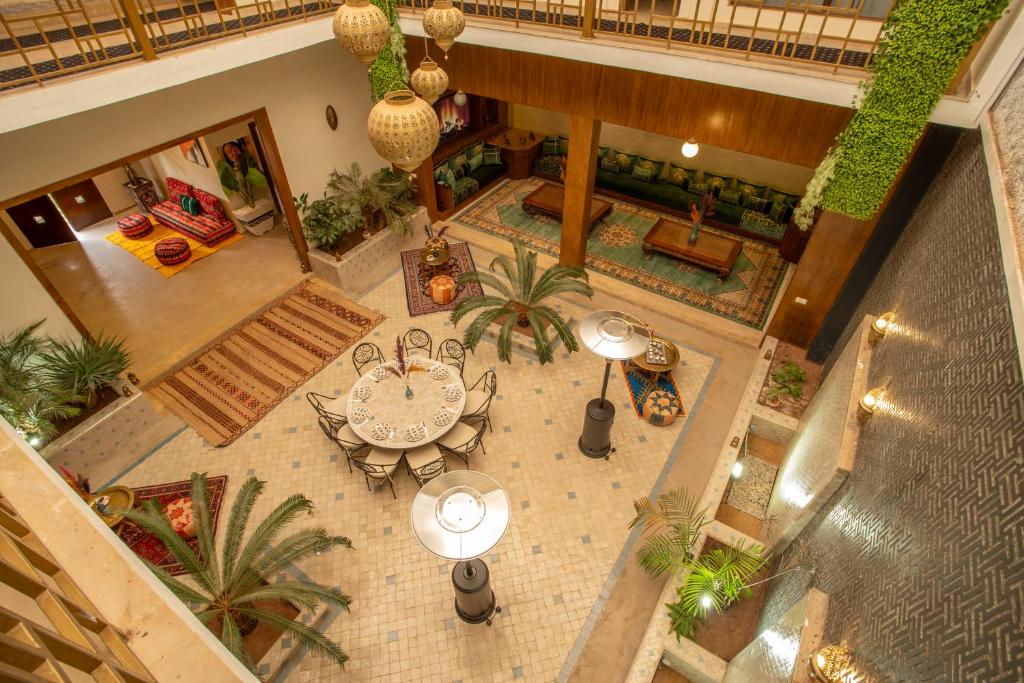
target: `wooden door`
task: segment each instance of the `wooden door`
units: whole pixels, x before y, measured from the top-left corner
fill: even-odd
[[[50,193],[54,200],[74,230],[81,230],[113,216],[92,179],[86,180]]]
[[[34,248],[38,248],[78,241],[76,236],[49,195],[43,195],[34,199],[8,208],[7,210],[12,219]]]

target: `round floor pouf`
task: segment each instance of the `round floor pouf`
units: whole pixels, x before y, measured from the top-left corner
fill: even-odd
[[[179,264],[189,259],[191,255],[191,250],[186,240],[180,237],[173,237],[160,240],[155,246],[154,252],[157,259],[161,264],[169,266]]]
[[[671,424],[675,419],[680,408],[680,403],[677,397],[666,391],[658,390],[651,392],[644,402],[643,411],[644,418],[653,425],[662,426]]]
[[[118,220],[117,225],[119,232],[125,237],[131,239],[138,239],[148,234],[152,231],[153,227],[146,215],[142,214],[136,213],[124,217]]]
[[[428,284],[428,290],[430,298],[435,304],[444,305],[451,303],[454,297],[455,287],[455,281],[450,275],[438,275],[431,278]]]

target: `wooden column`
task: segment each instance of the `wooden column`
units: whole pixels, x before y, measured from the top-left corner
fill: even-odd
[[[572,114],[570,121],[568,158],[566,168],[565,189],[559,263],[564,266],[583,268],[590,227],[589,215],[597,164],[597,151],[601,127],[601,121],[585,116]]]
[[[821,214],[798,266],[782,298],[767,331],[770,335],[805,349],[811,342],[875,228],[876,220],[863,221],[827,211]]]
[[[254,113],[256,127],[266,155],[270,173],[276,186],[277,191],[282,207],[301,266],[302,272],[307,273],[312,271],[308,253],[308,246],[302,231],[302,223],[292,200],[293,195],[283,165],[270,120],[266,109],[262,109]]]
[[[432,222],[437,220],[439,216],[439,212],[437,207],[436,192],[434,181],[432,157],[429,157],[416,169],[413,184],[416,189],[416,197],[418,202],[427,209],[429,219]]]

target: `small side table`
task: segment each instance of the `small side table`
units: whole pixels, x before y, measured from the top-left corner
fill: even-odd
[[[665,345],[666,355],[666,360],[665,364],[657,363],[651,363],[647,360],[646,352],[628,360],[627,372],[631,364],[652,374],[650,385],[640,397],[638,403],[642,406],[648,394],[657,389],[661,376],[675,368],[679,361],[679,351],[671,341],[652,335],[651,342],[660,342]]]
[[[123,184],[140,210],[149,214],[151,207],[159,203],[159,198],[153,183],[148,178],[137,177],[134,182],[130,182]]]
[[[508,178],[513,179],[524,179],[530,176],[534,161],[539,154],[543,139],[542,135],[533,132],[534,139],[530,139],[531,131],[509,128],[504,132],[490,139],[488,143],[501,149],[501,158],[508,166]]]
[[[446,265],[449,261],[451,257],[450,251],[448,247],[436,247],[438,248],[424,247],[420,253],[420,263],[431,268],[431,273],[436,275],[437,269]]]
[[[111,529],[122,521],[125,512],[131,509],[134,503],[134,491],[128,487],[116,485],[95,493],[88,504]],[[102,512],[97,504],[101,498],[107,498],[106,509]]]

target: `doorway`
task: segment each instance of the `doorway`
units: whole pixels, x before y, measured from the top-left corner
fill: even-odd
[[[54,201],[49,195],[43,195],[8,208],[8,214],[13,222],[21,232],[27,242],[35,249],[76,242],[77,238]]]

